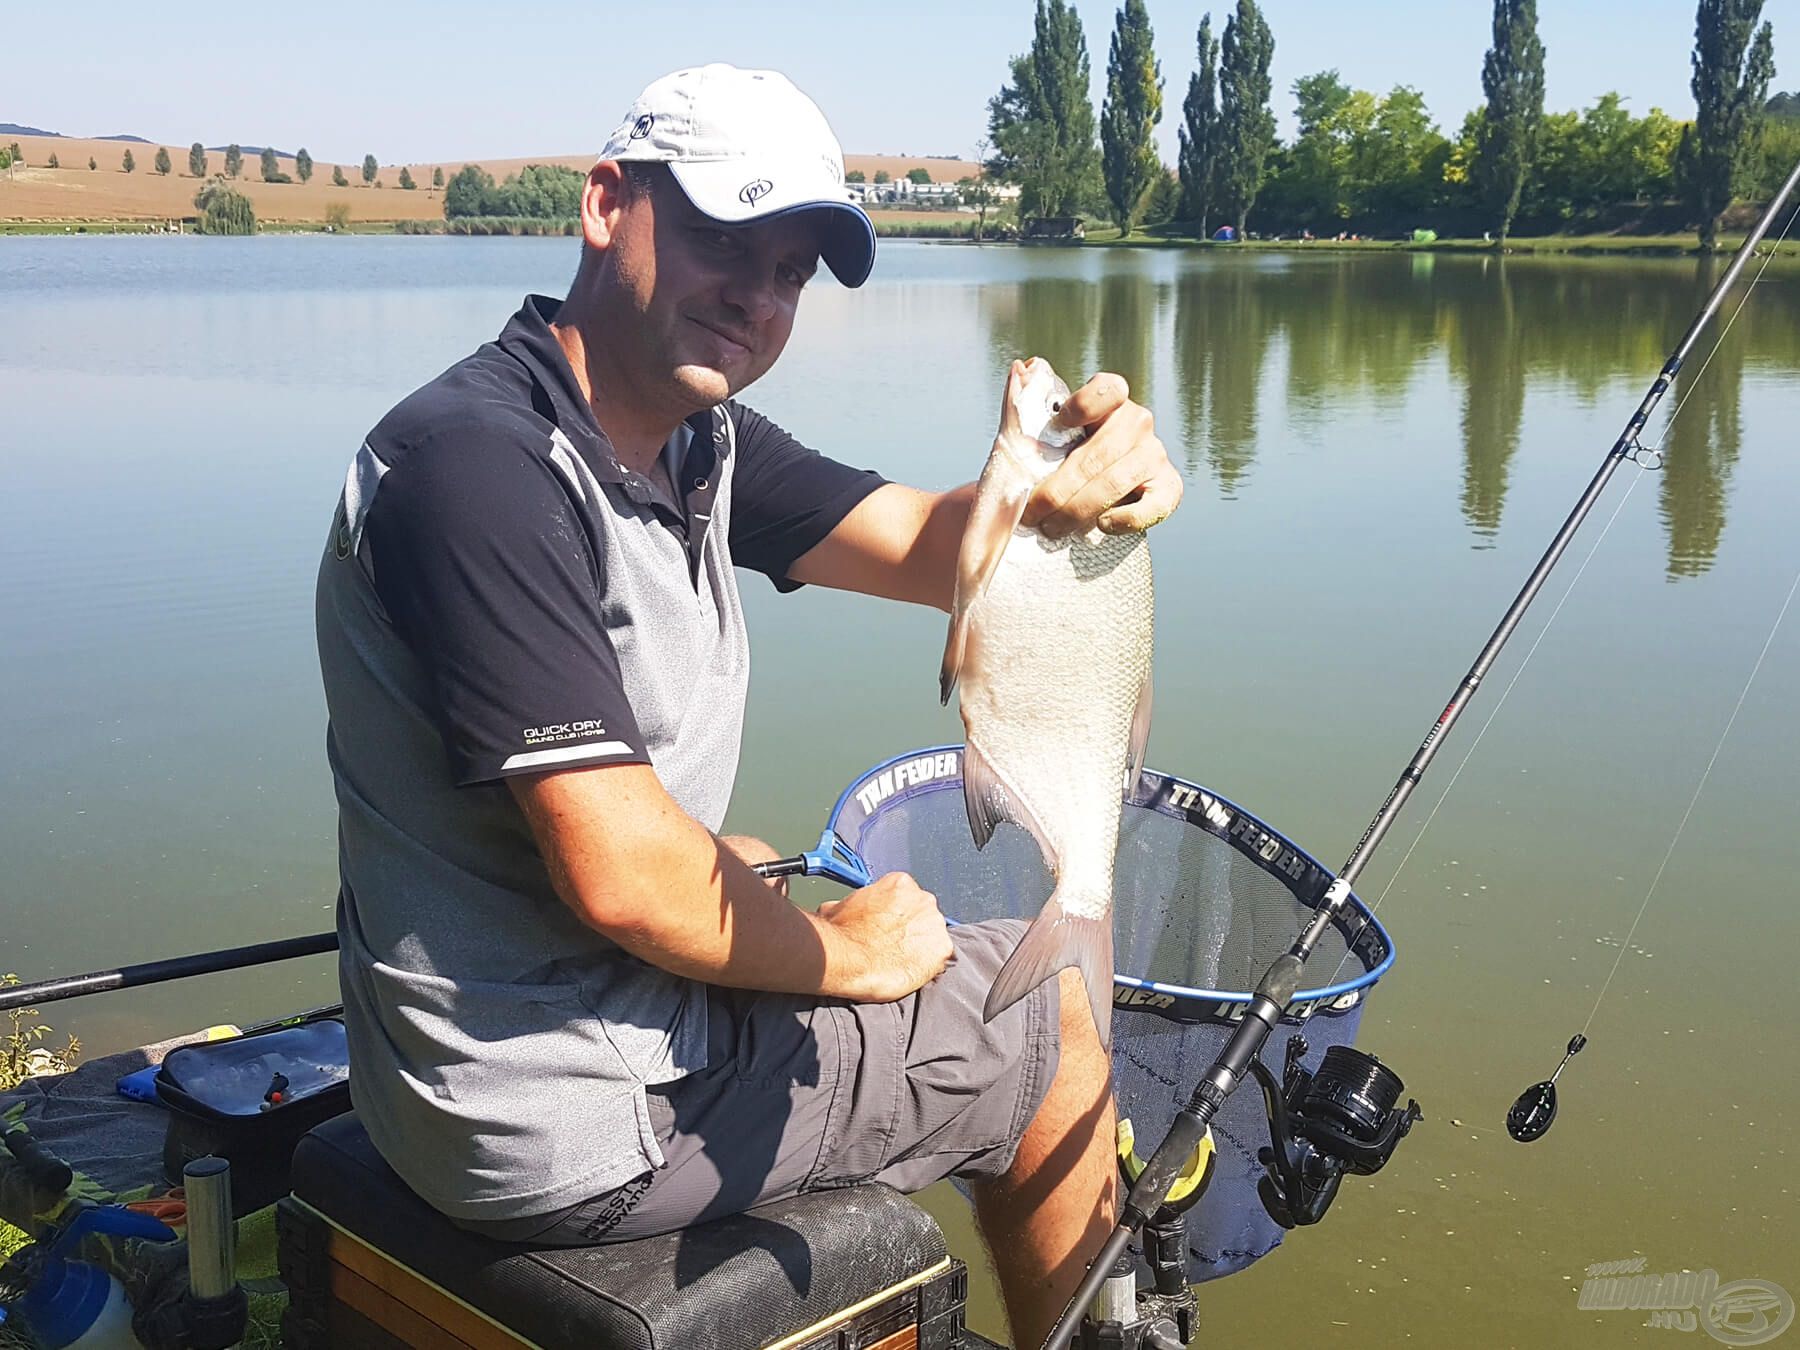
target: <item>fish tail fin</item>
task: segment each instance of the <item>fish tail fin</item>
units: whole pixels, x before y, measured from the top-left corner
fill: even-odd
[[[1064,968],[1079,968],[1085,982],[1093,1018],[1103,1046],[1110,1049],[1114,947],[1110,903],[1101,918],[1083,918],[1065,912],[1059,887],[1034,921],[997,976],[984,1005],[984,1020],[988,1022]]]

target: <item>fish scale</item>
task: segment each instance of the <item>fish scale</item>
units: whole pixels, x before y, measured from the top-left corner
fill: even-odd
[[[1113,867],[1127,773],[1140,766],[1147,725],[1152,648],[1153,584],[1149,548],[1142,532],[1055,538],[1016,523],[1031,490],[1061,463],[1075,439],[1055,425],[1054,413],[1069,394],[1045,362],[1015,365],[1007,390],[1010,409],[980,482],[959,559],[958,591],[946,650],[942,691],[959,682],[968,749],[964,769],[965,800],[976,845],[984,846],[998,822],[1012,820],[1033,834],[1056,881],[1053,893],[996,980],[984,1010],[989,1020],[1065,966],[1082,969],[1101,1041],[1110,1042]]]

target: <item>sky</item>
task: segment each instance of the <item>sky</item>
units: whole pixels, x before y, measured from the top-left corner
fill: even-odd
[[[135,134],[156,142],[304,146],[324,162],[355,161],[372,152],[384,163],[583,153],[597,150],[642,85],[670,69],[715,60],[781,69],[820,103],[847,152],[970,156],[986,127],[986,102],[1008,77],[1008,59],[1030,44],[1033,0],[909,0],[896,4],[656,0],[635,4],[546,0],[519,7],[455,0],[332,1],[277,9],[210,2],[159,5],[90,0],[70,10],[44,5],[19,6],[7,21],[0,118],[73,135]],[[1261,0],[1276,40],[1271,80],[1282,135],[1293,132],[1291,85],[1298,76],[1335,67],[1348,84],[1382,93],[1400,83],[1415,85],[1447,134],[1481,98],[1479,68],[1491,35],[1489,0]],[[1547,47],[1547,104],[1552,110],[1582,107],[1616,89],[1639,114],[1656,105],[1681,118],[1693,115],[1688,83],[1695,0],[1541,0],[1539,29]],[[1159,143],[1170,163],[1204,3],[1147,0],[1166,89]],[[1098,110],[1116,2],[1077,0],[1089,45]],[[1776,21],[1777,66],[1784,56],[1783,0],[1768,0],[1763,13]],[[1794,55],[1774,87],[1800,89],[1800,55]],[[1227,0],[1212,0],[1215,32],[1222,30]]]

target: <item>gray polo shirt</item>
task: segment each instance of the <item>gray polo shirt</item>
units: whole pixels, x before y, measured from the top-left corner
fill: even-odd
[[[711,830],[723,823],[738,757],[750,658],[733,564],[760,570],[788,590],[787,570],[883,480],[823,458],[733,401],[688,419],[665,455],[678,495],[620,466],[549,329],[557,303],[531,296],[499,337],[398,404],[370,434],[351,464],[317,586],[318,645],[330,719],[327,746],[339,804],[341,973],[356,1107],[378,1149],[414,1190],[451,1217],[496,1220],[554,1211],[663,1165],[643,1090],[705,1066],[705,988],[634,958],[582,923],[559,899],[504,777],[588,765],[650,763],[676,802]]]

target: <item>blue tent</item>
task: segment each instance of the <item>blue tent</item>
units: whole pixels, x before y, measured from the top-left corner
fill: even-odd
[[[1236,232],[1234,227],[1230,225],[1222,225],[1212,236],[1215,241],[1226,242],[1236,241]]]

